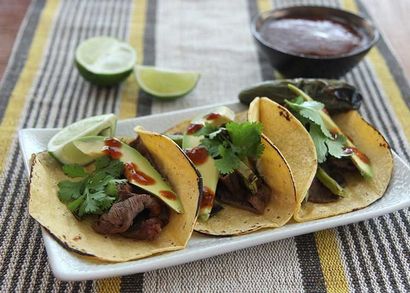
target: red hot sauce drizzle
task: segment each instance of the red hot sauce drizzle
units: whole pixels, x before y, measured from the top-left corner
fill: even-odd
[[[370,164],[370,159],[363,153],[355,147],[347,147],[343,150],[348,154],[354,153],[361,161],[362,161],[367,164]]]
[[[120,150],[121,146],[121,142],[118,140],[114,138],[108,138],[104,140],[104,148],[103,146],[102,152],[106,155],[110,156],[113,159],[118,159],[122,156],[122,152]]]
[[[154,179],[148,175],[138,169],[138,166],[134,163],[125,163],[124,166],[124,171],[126,178],[130,181],[132,180],[142,185],[152,185],[155,183],[155,179]]]
[[[174,193],[170,191],[160,190],[162,191],[159,191],[160,194],[166,198],[172,200],[176,200],[177,198],[175,194],[176,193]]]
[[[212,208],[213,204],[213,202],[215,195],[209,188],[205,186],[203,189],[203,195],[200,206],[202,208]]]
[[[195,133],[200,130],[200,129],[204,127],[203,126],[202,124],[190,124],[187,128],[187,134],[191,135]]]
[[[195,148],[185,150],[185,152],[192,162],[196,165],[200,165],[206,162],[208,157],[208,152],[204,147],[198,146],[197,147],[193,147]]]
[[[221,118],[221,114],[217,113],[209,113],[211,114],[206,114],[208,115],[204,116],[205,119],[210,120],[215,120],[219,118],[220,116]]]

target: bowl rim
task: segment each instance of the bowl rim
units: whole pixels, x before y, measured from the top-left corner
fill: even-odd
[[[269,48],[284,54],[295,57],[313,60],[336,60],[351,57],[357,56],[367,51],[373,47],[378,41],[380,37],[380,33],[374,24],[371,20],[361,15],[357,14],[351,12],[346,10],[333,7],[318,5],[298,5],[296,6],[291,6],[273,9],[261,12],[252,17],[250,27],[252,36],[259,42],[263,45]],[[276,47],[266,41],[256,29],[256,23],[260,18],[261,20],[264,16],[268,16],[275,12],[292,10],[300,8],[315,9],[321,8],[330,11],[336,11],[341,12],[347,16],[353,17],[357,18],[366,23],[373,32],[374,36],[368,43],[358,49],[345,54],[334,56],[312,56],[297,54],[276,48]]]

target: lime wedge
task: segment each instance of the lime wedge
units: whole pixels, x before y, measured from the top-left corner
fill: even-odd
[[[94,159],[86,155],[76,148],[73,143],[76,139],[86,136],[95,136],[99,135],[104,136],[113,136],[116,129],[117,117],[113,114],[106,114],[104,115],[94,116],[76,122],[63,128],[55,135],[50,140],[47,147],[50,154],[63,164],[77,164],[84,165],[94,160]]]
[[[75,54],[75,62],[80,73],[84,78],[94,84],[104,86],[109,86],[114,85],[124,80],[132,73],[136,60],[136,54],[134,49],[129,44],[110,37],[95,37],[83,41],[77,48]]]
[[[200,74],[196,72],[180,71],[176,71],[156,68],[151,66],[146,66],[138,65],[136,68],[136,74],[137,80],[141,88],[146,92],[158,98],[170,99],[182,96],[190,92],[196,85],[199,79]]]

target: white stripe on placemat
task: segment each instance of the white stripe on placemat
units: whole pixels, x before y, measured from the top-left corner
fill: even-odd
[[[238,292],[243,291],[246,287],[246,292],[303,292],[303,285],[301,280],[300,269],[297,259],[295,243],[293,238],[275,242],[237,251],[227,254],[175,267],[146,273],[144,276],[144,292]]]
[[[227,101],[237,100],[239,90],[261,80],[261,76],[256,49],[250,33],[250,20],[246,1],[160,1],[158,5],[156,31],[156,66],[161,67],[186,70],[193,70],[201,72],[201,79],[193,92],[178,100],[168,103],[153,101],[152,106],[152,113],[156,113]]]
[[[152,112],[156,113],[231,100],[236,100],[240,89],[262,80],[256,47],[251,36],[249,27],[250,19],[246,3],[226,1],[214,2],[181,2],[177,4],[164,1],[158,4],[156,30],[156,67],[201,71],[201,79],[196,89],[185,97],[170,103],[152,102]],[[294,238],[248,249],[209,259],[158,271],[146,273],[144,277],[144,291],[167,290],[233,290],[246,287],[255,290],[264,288],[304,290],[302,282]],[[226,17],[226,12],[236,11],[230,17]]]
[[[79,2],[77,6],[67,2],[62,2],[56,18],[50,40],[43,57],[43,64],[31,90],[22,123],[28,127],[53,127],[65,125],[72,119],[76,120],[84,116],[88,116],[94,113],[113,112],[118,91],[117,89],[93,91],[93,97],[89,97],[89,89],[96,89],[79,78],[77,71],[73,66],[73,58],[75,47],[82,39],[96,35],[107,34],[123,37],[127,34],[127,21],[118,23],[119,27],[105,22],[114,11],[119,19],[127,19],[130,13],[129,2],[121,1],[103,2],[88,2]],[[74,283],[60,282],[55,280],[50,271],[41,238],[39,234],[38,225],[32,226],[34,222],[29,217],[21,201],[26,199],[26,191],[22,188],[18,193],[14,192],[13,205],[22,211],[18,213],[14,213],[7,217],[8,222],[7,233],[9,241],[14,234],[12,253],[7,266],[18,261],[18,265],[12,265],[17,269],[32,267],[32,269],[17,277],[12,269],[6,271],[4,289],[9,290],[19,288],[26,290],[30,288],[35,291],[41,290],[72,289],[76,291],[90,289],[91,282]],[[7,165],[6,173],[11,176],[4,178],[11,181],[8,192],[12,193],[11,188],[19,182],[14,176],[20,176],[24,172],[22,161],[17,149],[17,142],[13,141],[11,159]],[[9,203],[5,203],[2,215],[9,210]],[[79,91],[69,92],[64,90],[74,88],[79,85]],[[72,110],[79,109],[80,102],[80,108],[88,110],[80,112]],[[92,104],[90,108],[84,106]],[[66,117],[69,112],[73,114]],[[18,215],[19,221],[15,220]],[[19,230],[15,229],[18,224]],[[100,25],[95,25],[96,21]]]

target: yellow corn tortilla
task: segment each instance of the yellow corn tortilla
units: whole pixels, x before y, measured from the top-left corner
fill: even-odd
[[[200,195],[202,191],[202,181],[194,166],[179,147],[171,140],[161,135],[145,131],[139,131],[140,138],[154,159],[159,171],[168,181],[181,200],[185,210],[184,214],[178,214],[171,210],[170,221],[164,228],[158,239],[151,241],[132,240],[121,236],[103,235],[96,233],[91,226],[95,219],[89,218],[79,222],[57,196],[58,182],[68,178],[63,172],[60,164],[46,152],[34,155],[31,172],[29,210],[30,215],[54,236],[64,247],[81,254],[100,260],[112,262],[122,262],[147,257],[151,255],[163,252],[183,249],[191,236],[196,219]]]
[[[363,119],[357,111],[352,111],[332,116],[332,118],[340,128],[353,142],[360,151],[367,155],[370,160],[374,175],[372,179],[366,179],[359,175],[347,174],[346,179],[346,197],[332,203],[325,203],[321,204],[303,201],[307,191],[316,172],[316,154],[313,141],[302,125],[288,110],[276,103],[266,98],[257,98],[251,105],[249,112],[249,119],[253,121],[260,121],[264,126],[264,132],[267,136],[279,149],[285,157],[290,166],[293,173],[296,185],[297,195],[300,204],[294,216],[295,221],[302,222],[338,215],[366,207],[383,196],[391,178],[393,167],[393,160],[390,148],[383,136],[372,126]]]
[[[259,172],[272,191],[271,199],[263,214],[259,215],[246,210],[241,209],[225,204],[221,204],[224,208],[205,222],[197,221],[194,230],[206,234],[223,236],[243,234],[248,233],[264,228],[271,228],[283,226],[291,219],[297,205],[295,188],[292,175],[289,167],[285,159],[276,147],[263,135],[262,142],[265,147],[263,154],[256,164]],[[182,122],[166,132],[167,134],[182,133],[190,123],[189,120]],[[246,120],[246,111],[236,115],[236,120]]]

